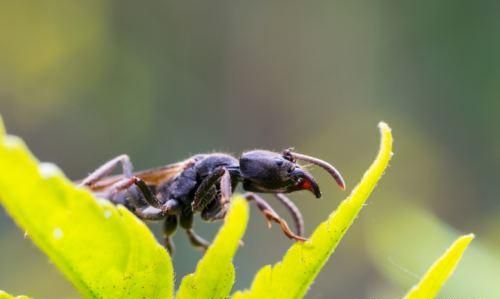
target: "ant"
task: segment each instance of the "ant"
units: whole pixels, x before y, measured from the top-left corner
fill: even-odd
[[[243,196],[249,201],[254,202],[271,227],[271,221],[279,224],[283,232],[288,238],[298,241],[305,241],[303,219],[298,207],[283,194],[303,190],[309,190],[318,198],[322,196],[319,187],[312,175],[297,164],[297,159],[322,167],[333,177],[341,189],[345,190],[345,183],[339,172],[330,164],[322,160],[287,149],[280,153],[263,150],[254,150],[245,152],[238,158],[222,153],[199,154],[180,162],[135,173],[128,155],[121,155],[107,162],[81,181],[80,185],[88,188],[97,196],[108,200],[115,204],[122,204],[141,219],[147,221],[164,220],[164,245],[171,254],[174,248],[171,238],[179,224],[185,230],[191,244],[197,248],[208,249],[209,243],[193,231],[193,215],[199,212],[205,221],[223,220],[228,210],[232,192],[241,181],[244,190],[250,191]],[[288,225],[263,198],[255,193],[272,193],[290,212],[295,223],[295,233],[290,229]],[[118,175],[110,175],[113,171],[120,163],[124,174]]]

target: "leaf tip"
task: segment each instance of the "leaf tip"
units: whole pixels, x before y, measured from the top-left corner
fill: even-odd
[[[468,234],[463,236],[460,238],[464,238],[469,240],[469,242],[473,240],[474,238],[475,240],[475,235],[474,233],[470,233]]]
[[[434,298],[445,283],[455,270],[470,242],[475,238],[474,234],[470,234],[464,235],[455,240],[451,246],[446,251],[428,270],[424,275],[418,284],[413,287],[404,298],[409,299]]]
[[[383,131],[390,131],[392,130],[386,122],[382,121],[380,121],[378,125],[379,128]]]
[[[463,250],[465,250],[471,242],[471,241],[475,239],[475,235],[473,233],[469,233],[471,234],[464,235],[458,238],[451,247],[452,248],[463,248]]]
[[[386,156],[388,156],[389,160],[394,154],[392,150],[393,139],[391,127],[385,122],[384,121],[380,121],[378,125],[382,139],[380,145],[381,149],[380,153]]]
[[[382,136],[385,137],[392,143],[392,129],[386,122],[382,121],[381,120],[378,124],[378,127]]]

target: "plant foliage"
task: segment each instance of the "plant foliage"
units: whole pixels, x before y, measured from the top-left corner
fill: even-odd
[[[458,238],[442,256],[436,261],[422,278],[419,283],[412,288],[405,297],[405,299],[433,299],[437,294],[446,281],[453,272],[461,258],[465,250],[473,239],[474,235],[470,234]]]
[[[77,288],[85,298],[129,298],[168,299],[173,297],[173,271],[170,257],[157,242],[145,224],[123,207],[113,205],[105,200],[94,198],[91,193],[74,185],[52,164],[38,163],[19,138],[6,135],[0,119],[0,202],[17,223]],[[258,272],[250,289],[234,293],[233,299],[257,298],[261,299],[302,298],[355,219],[387,167],[392,155],[392,130],[384,123],[380,123],[381,143],[377,157],[353,191],[325,221],[318,226],[308,241],[292,245],[281,261],[273,266],[265,266]],[[200,261],[194,273],[183,278],[176,299],[220,299],[228,297],[235,280],[235,272],[232,261],[245,230],[248,219],[248,205],[244,198],[235,195],[228,215],[214,242]],[[433,298],[455,268],[463,252],[473,237],[469,235],[457,240],[450,248],[431,268],[419,284],[408,293],[407,299]],[[0,291],[0,299],[13,299],[7,293]],[[23,296],[15,298],[30,299]]]

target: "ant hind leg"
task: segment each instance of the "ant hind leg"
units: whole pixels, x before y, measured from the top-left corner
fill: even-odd
[[[161,202],[153,192],[149,186],[141,179],[135,176],[132,176],[128,178],[124,178],[120,180],[110,187],[105,197],[114,202],[113,198],[121,191],[128,190],[133,184],[137,187],[139,192],[146,203],[155,208],[160,209],[164,208]],[[135,207],[139,207],[142,200],[133,200],[128,202]]]
[[[123,154],[107,162],[101,166],[84,179],[80,184],[82,186],[91,186],[98,181],[112,173],[112,172],[118,164],[122,164],[123,174],[126,178],[132,177],[133,168],[132,164],[128,155]]]
[[[130,178],[124,178],[113,185],[105,196],[107,198],[112,202],[116,204],[122,204],[126,206],[138,217],[144,220],[161,220],[167,215],[177,215],[180,207],[178,201],[173,199],[169,199],[163,205],[161,202],[147,185],[139,178],[134,176]],[[120,191],[128,190],[133,184],[138,188],[134,190],[132,197],[125,201],[119,199],[123,197]]]

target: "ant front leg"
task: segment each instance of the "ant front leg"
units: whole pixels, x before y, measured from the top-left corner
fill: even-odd
[[[247,193],[243,196],[249,201],[254,201],[259,209],[263,214],[266,218],[268,222],[268,227],[271,227],[272,220],[273,221],[279,224],[284,234],[291,239],[298,241],[307,241],[307,239],[303,237],[292,232],[289,227],[285,220],[282,219],[272,208],[263,198],[254,193]]]
[[[194,213],[201,211],[209,205],[215,196],[217,192],[216,185],[221,178],[225,174],[226,170],[222,167],[217,168],[211,173],[206,177],[203,180],[197,189],[195,193],[194,199],[191,205],[192,209]]]
[[[280,193],[275,194],[275,195],[278,200],[279,201],[288,209],[292,216],[294,221],[297,235],[302,236],[304,235],[304,222],[302,214],[296,205],[286,196],[282,193]]]
[[[230,199],[232,195],[232,186],[230,174],[228,170],[224,168],[224,174],[221,179],[220,184],[220,190],[221,192],[220,197],[218,202],[221,207],[221,211],[216,215],[215,216],[216,219],[220,219],[224,218],[229,208]]]
[[[126,178],[132,177],[132,173],[133,169],[129,156],[124,154],[117,157],[107,162],[93,172],[82,181],[80,185],[83,186],[91,186],[98,181],[112,173],[112,172],[118,164],[122,164],[123,174]]]
[[[213,173],[205,178],[200,185],[196,192],[192,207],[193,212],[202,211],[201,217],[205,220],[211,221],[225,218],[228,209],[232,192],[231,178],[229,172],[224,166],[216,169]],[[219,183],[220,195],[217,191],[217,184]]]

